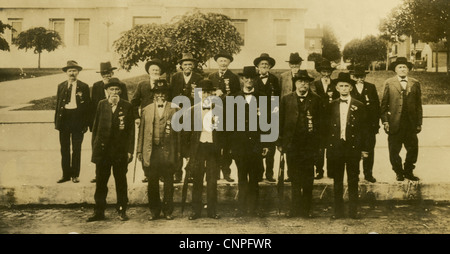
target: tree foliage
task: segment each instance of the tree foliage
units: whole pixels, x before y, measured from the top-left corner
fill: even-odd
[[[362,39],[355,39],[346,44],[344,48],[343,53],[344,60],[350,60],[354,66],[354,64],[360,64],[368,66],[374,61],[386,60],[386,53],[387,47],[385,41],[381,38],[373,35],[369,35]]]
[[[13,44],[18,46],[18,49],[25,49],[25,51],[32,48],[34,53],[39,55],[38,62],[38,68],[40,68],[40,55],[44,50],[50,52],[56,50],[61,44],[62,46],[62,41],[60,36],[57,32],[52,30],[48,30],[43,27],[35,27],[22,32],[13,40]]]
[[[9,45],[5,38],[3,38],[3,35],[6,29],[8,29],[12,30],[12,29],[11,25],[7,24],[3,24],[3,23],[0,19],[0,50],[4,51],[8,51],[10,50]]]
[[[129,70],[141,61],[145,61],[154,58],[158,58],[166,62],[169,71],[174,71],[178,60],[179,60],[184,52],[189,52],[193,54],[194,58],[198,59],[200,66],[204,64],[212,57],[223,49],[231,54],[239,53],[242,42],[242,38],[233,25],[230,18],[224,15],[215,13],[206,13],[194,12],[175,18],[171,23],[158,25],[156,24],[138,25],[122,34],[120,38],[113,43],[115,50],[120,56],[119,62],[122,68]]]
[[[331,27],[327,25],[326,24],[323,28],[323,36],[324,36],[322,41],[323,43],[322,55],[323,57],[332,61],[339,62],[341,57],[340,46],[340,44],[333,31]]]
[[[318,53],[312,53],[308,55],[307,60],[310,61],[314,61],[316,63],[321,62],[323,59],[322,54]]]

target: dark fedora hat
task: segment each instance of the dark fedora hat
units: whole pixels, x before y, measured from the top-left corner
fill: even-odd
[[[309,75],[307,71],[308,70],[299,70],[292,79],[293,83],[296,84],[294,83],[298,80],[305,80],[309,82],[313,81],[315,79]]]
[[[182,53],[182,58],[177,61],[179,62],[177,63],[182,64],[182,62],[187,61],[191,61],[196,63],[199,61],[193,57],[192,53]]]
[[[258,76],[258,72],[257,74],[255,66],[245,66],[242,73],[238,73],[238,75],[249,78],[254,78]]]
[[[340,82],[344,82],[348,83],[352,85],[356,82],[355,81],[351,79],[350,74],[351,73],[345,72],[341,72],[338,74],[338,78],[334,80],[334,83],[337,84]]]
[[[161,76],[165,71],[164,65],[163,62],[159,59],[155,58],[149,61],[145,64],[145,69],[148,74],[149,72],[148,70],[151,65],[156,65],[160,67],[161,71]]]
[[[350,71],[351,76],[352,75],[359,76],[364,76],[370,72],[368,70],[367,72],[365,66],[361,65],[355,65],[354,69]]]
[[[111,63],[108,61],[106,62],[101,62],[100,65],[100,71],[96,72],[98,73],[102,73],[109,72],[118,68],[114,67],[112,67]]]
[[[300,64],[303,60],[300,56],[298,52],[294,52],[296,53],[291,53],[289,59],[289,61],[285,61],[291,64]]]
[[[260,56],[260,57],[255,58],[253,63],[254,63],[255,66],[259,66],[257,65],[263,60],[267,60],[269,63],[271,67],[270,68],[274,67],[274,66],[276,62],[274,58],[270,57],[268,53],[262,53]]]
[[[410,70],[412,69],[413,65],[410,61],[409,63],[405,57],[399,57],[395,60],[397,61],[392,62],[389,66],[389,70],[395,71],[396,66],[400,64],[405,64],[408,68]]]
[[[234,59],[231,54],[228,53],[228,52],[221,50],[223,51],[221,51],[217,54],[214,56],[214,59],[216,62],[219,57],[223,57],[227,58],[232,62]]]
[[[82,69],[82,67],[78,65],[78,63],[77,62],[73,60],[69,60],[69,62],[68,60],[66,66],[61,69],[65,72],[69,69],[74,68],[78,70],[79,71],[83,70]]]
[[[317,64],[316,69],[319,73],[320,72],[323,70],[327,70],[332,71],[336,69],[331,66],[331,62],[328,60],[324,60],[322,61],[321,62]]]
[[[118,78],[114,78],[114,77],[110,79],[108,83],[103,86],[105,87],[103,88],[108,89],[109,87],[116,86],[120,88],[121,88],[120,80]]]
[[[196,87],[197,88],[201,88],[203,92],[204,91],[214,91],[217,89],[214,86],[212,81],[208,79],[203,79],[205,80],[201,80]]]

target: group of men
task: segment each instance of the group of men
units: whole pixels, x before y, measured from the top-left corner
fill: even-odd
[[[206,173],[207,216],[214,219],[221,218],[217,211],[217,183],[221,172],[225,180],[232,182],[230,165],[235,161],[238,179],[238,208],[235,215],[264,215],[259,205],[259,184],[264,174],[267,181],[274,182],[274,163],[275,149],[286,156],[288,181],[292,182],[292,203],[288,217],[312,217],[312,193],[314,179],[323,179],[326,165],[327,176],[334,179],[334,218],[344,217],[343,182],[345,169],[348,177],[349,216],[357,219],[359,167],[362,158],[365,181],[377,182],[373,176],[374,150],[380,119],[388,136],[390,160],[398,181],[419,179],[412,174],[418,153],[417,133],[421,132],[422,114],[420,83],[407,75],[412,66],[405,58],[399,58],[389,66],[398,75],[386,81],[381,106],[375,85],[365,82],[366,72],[364,67],[357,66],[349,73],[340,73],[338,79],[330,79],[334,69],[326,59],[315,65],[321,76],[316,82],[305,70],[299,69],[303,60],[298,53],[292,53],[288,61],[290,70],[282,74],[280,79],[270,72],[277,62],[265,52],[255,59],[252,66],[244,66],[242,73],[235,74],[228,68],[234,57],[226,52],[220,52],[214,58],[220,68],[206,79],[195,71],[199,61],[186,52],[178,62],[181,71],[172,76],[169,83],[162,77],[166,69],[165,63],[155,58],[144,65],[149,78],[139,83],[129,103],[126,85],[113,76],[114,67],[108,62],[99,64],[102,80],[93,85],[91,97],[89,86],[76,78],[82,69],[75,61],[68,61],[64,69],[69,79],[58,86],[55,125],[60,134],[63,177],[57,183],[69,181],[79,182],[81,144],[88,127],[92,132],[92,162],[96,164],[96,177],[91,181],[96,183],[94,215],[87,221],[103,220],[106,206],[107,184],[112,169],[116,185],[118,215],[121,220],[127,220],[127,166],[132,160],[136,148],[136,159],[141,161],[145,176],[144,182],[148,182],[149,220],[173,219],[173,182],[181,182],[185,165],[185,183],[193,182],[191,221],[201,217],[204,205],[202,200],[203,184]],[[265,133],[259,124],[260,109],[266,108],[269,123],[275,115],[279,117],[279,136],[275,142],[261,142],[261,135]],[[227,119],[214,113],[226,108],[227,97],[242,98],[245,103],[244,109],[234,106],[234,119]],[[192,128],[174,131],[172,118],[182,110],[183,119],[191,119]],[[235,129],[242,123],[245,131],[223,131],[219,126],[225,126],[225,121],[233,121]],[[403,166],[399,154],[403,144],[408,152]],[[177,99],[181,96],[188,99],[189,108]],[[159,187],[160,180],[164,185],[162,202]],[[238,118],[238,110],[244,110],[245,118]],[[256,119],[251,115],[253,107],[258,109]],[[200,129],[194,127],[196,121],[202,123]],[[139,129],[135,146],[135,126]],[[261,98],[269,104],[262,108]],[[256,120],[256,130],[251,127]],[[70,157],[70,141],[73,152]],[[216,98],[222,103],[214,103]]]

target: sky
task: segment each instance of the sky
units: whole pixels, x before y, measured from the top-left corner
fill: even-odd
[[[313,0],[306,4],[308,9],[305,18],[305,28],[314,28],[319,24],[324,25],[328,24],[332,27],[335,34],[340,43],[341,50],[344,48],[345,44],[353,39],[362,38],[370,34],[376,35],[379,34],[378,26],[382,18],[386,17],[393,8],[402,3],[402,0]]]

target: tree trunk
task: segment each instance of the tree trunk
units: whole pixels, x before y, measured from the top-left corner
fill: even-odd
[[[40,69],[40,65],[41,53],[38,53],[38,69]]]

